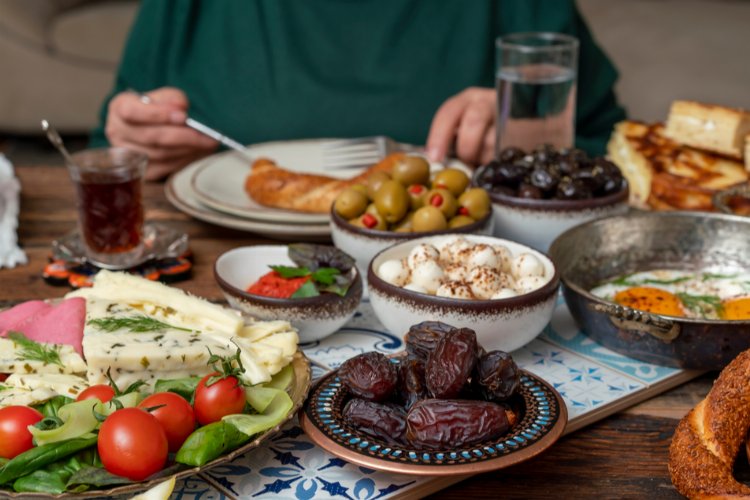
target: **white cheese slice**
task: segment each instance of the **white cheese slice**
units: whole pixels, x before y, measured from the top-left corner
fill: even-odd
[[[0,337],[0,373],[50,373],[63,374],[86,373],[86,365],[82,358],[77,353],[72,346],[65,344],[57,344],[39,343],[48,349],[54,349],[59,353],[60,363],[51,363],[30,359],[24,353],[25,349],[10,339]]]
[[[297,350],[299,339],[296,331],[291,330],[289,331],[284,331],[276,333],[270,336],[266,337],[259,341],[254,342],[255,345],[260,346],[270,346],[282,349],[282,356],[288,357],[293,356]]]
[[[70,293],[67,297],[79,296],[87,299],[98,298],[135,306],[142,309],[151,316],[166,318],[177,326],[195,328],[236,334],[245,322],[238,313],[189,294],[179,289],[167,286],[161,283],[144,279],[127,273],[120,273],[103,270],[96,274],[93,286]]]
[[[75,398],[89,385],[84,378],[74,375],[52,374],[20,374],[16,373],[9,376],[4,383],[7,386],[26,389],[33,391],[39,389],[45,389],[55,393],[55,395],[60,395]]]
[[[288,321],[278,320],[273,321],[259,321],[245,325],[239,332],[240,336],[251,341],[258,341],[275,334],[294,331],[294,329]]]
[[[13,405],[28,406],[42,403],[52,398],[58,394],[47,388],[39,388],[32,390],[20,387],[10,387],[0,384],[0,408]]]

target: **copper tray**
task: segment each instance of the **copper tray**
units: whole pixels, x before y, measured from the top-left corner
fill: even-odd
[[[373,469],[402,474],[441,476],[474,474],[497,470],[525,461],[541,453],[555,443],[562,433],[567,422],[567,411],[564,402],[558,392],[544,381],[530,372],[522,371],[521,382],[517,399],[522,418],[508,433],[495,439],[465,448],[438,450],[420,450],[389,445],[350,426],[340,417],[349,392],[342,387],[336,371],[327,375],[318,382],[300,415],[301,426],[313,442],[330,453],[352,463]]]
[[[282,422],[259,435],[252,441],[200,467],[192,467],[183,469],[171,475],[166,475],[142,482],[124,485],[109,489],[94,489],[81,493],[71,493],[55,494],[31,492],[15,492],[0,490],[0,498],[82,498],[105,497],[126,494],[133,494],[151,488],[173,476],[178,480],[194,475],[230,461],[241,455],[245,454],[257,447],[274,435],[294,416],[304,403],[311,386],[311,373],[309,360],[298,350],[292,361],[294,372],[294,378],[290,386],[287,390],[293,403],[292,408]]]

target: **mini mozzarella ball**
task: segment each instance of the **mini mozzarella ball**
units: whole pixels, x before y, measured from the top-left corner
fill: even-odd
[[[491,298],[501,285],[502,279],[499,273],[494,269],[484,266],[480,266],[470,270],[467,280],[470,284],[472,292],[478,299],[486,300]]]
[[[428,294],[427,290],[423,287],[412,282],[410,282],[403,287],[403,289],[419,293]]]
[[[454,281],[463,282],[467,281],[468,273],[468,269],[461,264],[448,264],[444,269],[445,277],[450,281]]]
[[[527,293],[531,292],[540,288],[549,281],[542,277],[536,276],[526,276],[521,278],[516,281],[516,290],[520,293]]]
[[[458,258],[459,253],[466,249],[471,248],[472,244],[463,237],[453,237],[443,244],[440,248],[440,259],[444,262],[455,262]]]
[[[514,289],[510,288],[500,288],[495,292],[491,298],[493,300],[504,299],[518,296],[518,293]]]
[[[474,297],[470,286],[465,283],[452,281],[450,281],[440,285],[437,290],[435,296],[459,299],[473,299]]]
[[[478,244],[473,246],[468,253],[466,262],[469,268],[484,266],[499,270],[500,261],[496,252],[490,245],[482,244]]]
[[[543,277],[545,273],[545,270],[543,265],[539,258],[530,253],[521,253],[512,260],[512,274],[517,280],[524,277]]]
[[[384,262],[380,265],[377,273],[380,278],[393,285],[401,287],[406,284],[409,278],[409,271],[401,260],[392,259]]]
[[[410,252],[407,258],[407,264],[409,268],[413,270],[419,264],[426,261],[432,261],[434,262],[438,260],[440,255],[438,251],[434,246],[427,244],[418,244]]]
[[[422,260],[411,270],[411,282],[424,288],[429,294],[434,294],[444,279],[444,274],[443,270],[435,260]]]
[[[512,253],[508,248],[503,245],[494,245],[493,248],[495,252],[499,262],[499,266],[498,267],[502,272],[509,273],[512,271],[512,265],[513,257]]]

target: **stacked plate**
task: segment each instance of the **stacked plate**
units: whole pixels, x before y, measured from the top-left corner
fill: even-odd
[[[167,182],[165,188],[167,198],[176,208],[200,220],[225,227],[252,232],[272,238],[290,240],[328,239],[330,232],[328,214],[309,214],[266,207],[255,203],[244,190],[245,181],[251,169],[251,158],[269,157],[285,169],[345,178],[356,175],[359,171],[348,169],[329,171],[324,167],[323,149],[333,140],[323,139],[266,143],[249,146],[247,150],[249,158],[235,151],[219,153],[195,162],[172,176]]]

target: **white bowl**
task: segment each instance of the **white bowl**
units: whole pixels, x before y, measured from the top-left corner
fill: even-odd
[[[487,350],[499,350],[510,352],[523,346],[538,336],[549,322],[555,305],[559,283],[559,277],[553,262],[544,254],[518,243],[489,236],[471,235],[461,235],[470,242],[506,246],[514,256],[524,252],[532,253],[541,261],[545,269],[545,275],[551,278],[542,287],[531,292],[511,298],[491,300],[474,300],[440,297],[408,290],[384,281],[375,272],[384,261],[405,258],[413,247],[422,243],[438,245],[454,234],[419,238],[394,245],[377,254],[368,267],[367,291],[375,314],[387,329],[397,336],[403,336],[411,325],[430,320],[440,321],[455,327],[467,327],[476,332],[478,342]]]
[[[491,213],[476,222],[458,228],[427,232],[397,232],[364,228],[351,224],[331,209],[331,228],[332,238],[335,246],[354,258],[358,269],[363,276],[367,276],[367,269],[374,256],[391,245],[421,237],[448,234],[475,234],[492,235],[493,218]]]
[[[241,247],[226,252],[217,259],[214,266],[215,278],[226,299],[232,307],[252,317],[262,320],[287,320],[299,331],[300,344],[316,341],[333,333],[343,326],[354,314],[360,302],[363,289],[361,277],[356,268],[352,268],[355,278],[346,295],[342,297],[332,293],[325,293],[315,297],[303,298],[274,298],[247,293],[247,288],[261,277],[271,271],[268,265],[279,265],[296,266],[287,255],[288,247],[283,245]]]

